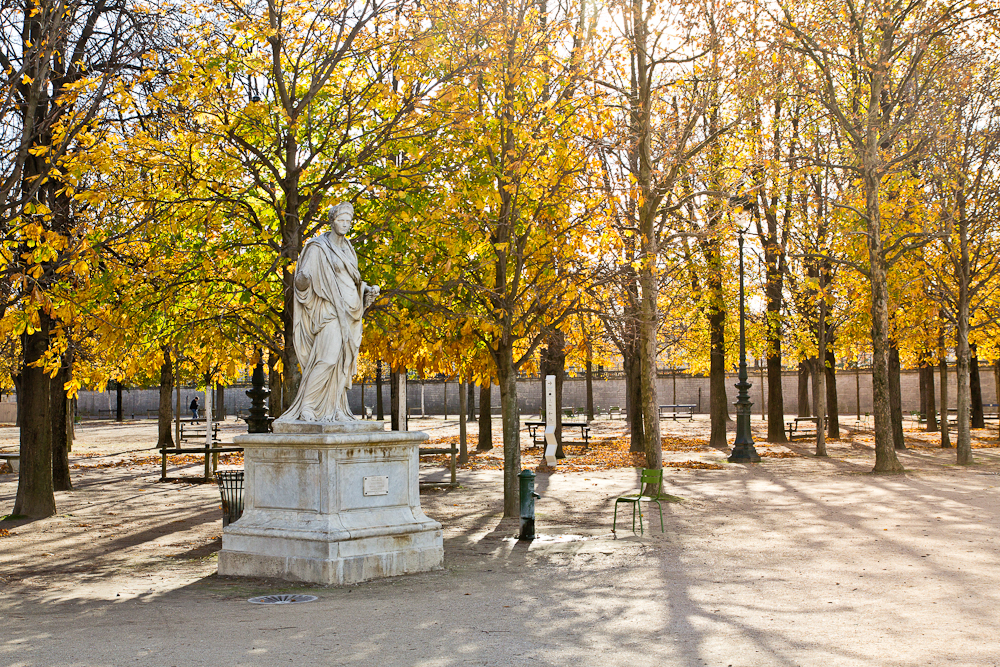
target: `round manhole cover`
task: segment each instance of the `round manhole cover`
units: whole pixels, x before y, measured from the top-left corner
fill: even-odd
[[[317,596],[310,595],[290,594],[283,594],[279,595],[270,595],[255,597],[247,601],[254,604],[290,604],[310,602],[317,600]]]

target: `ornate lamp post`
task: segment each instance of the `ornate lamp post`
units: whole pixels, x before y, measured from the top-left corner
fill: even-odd
[[[748,381],[746,357],[745,328],[745,304],[744,281],[743,248],[744,241],[743,236],[744,231],[740,229],[738,238],[739,256],[740,290],[739,294],[740,308],[740,349],[739,382],[735,385],[738,390],[738,395],[736,403],[737,425],[736,436],[733,449],[727,460],[733,463],[752,463],[760,461],[760,457],[754,446],[750,426],[750,411],[752,404],[749,398],[749,390],[752,385]]]
[[[251,380],[252,388],[245,392],[252,402],[247,421],[249,433],[268,433],[270,429],[270,419],[267,414],[267,409],[264,404],[265,399],[269,396],[270,391],[264,388],[265,382],[263,364],[263,354],[261,350],[258,362],[254,369]]]

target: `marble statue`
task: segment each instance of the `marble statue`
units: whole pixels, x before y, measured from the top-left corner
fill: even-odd
[[[244,510],[241,517],[223,528],[222,547],[218,556],[218,574],[225,576],[262,577],[323,584],[350,584],[376,578],[440,569],[443,562],[442,525],[425,514],[420,505],[419,448],[429,437],[420,431],[390,431],[381,420],[353,419],[346,396],[356,370],[364,311],[378,298],[380,289],[362,282],[355,253],[347,238],[353,219],[353,206],[341,203],[330,211],[331,230],[306,243],[299,257],[294,276],[293,340],[302,372],[299,389],[291,408],[272,423],[272,432],[239,434],[234,441],[244,449]]]
[[[355,419],[349,407],[347,395],[357,368],[357,357],[362,335],[362,318],[365,311],[379,297],[379,286],[370,286],[361,280],[355,251],[346,236],[352,228],[354,209],[350,203],[340,203],[330,210],[330,231],[308,241],[299,257],[294,274],[295,303],[293,317],[294,346],[302,372],[298,392],[293,403],[275,422],[349,422]]]

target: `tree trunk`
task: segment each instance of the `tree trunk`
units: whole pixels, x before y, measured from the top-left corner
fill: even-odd
[[[549,340],[556,340],[550,344],[549,350],[555,371],[556,383],[556,439],[557,443],[556,454],[556,459],[562,459],[566,457],[563,446],[562,435],[562,424],[564,420],[564,407],[563,394],[565,374],[565,338],[563,332],[559,331]]]
[[[466,403],[467,405],[466,422],[471,422],[475,421],[475,385],[472,381],[467,384],[467,394]]]
[[[625,376],[626,403],[625,408],[629,427],[630,439],[630,452],[639,453],[644,451],[644,434],[643,415],[641,407],[641,383],[640,364],[636,356],[626,355],[623,359],[623,368]]]
[[[489,451],[493,448],[492,441],[492,418],[491,395],[491,382],[488,380],[480,386],[479,432],[478,436],[477,451],[484,452]]]
[[[784,414],[782,378],[782,364],[780,355],[769,355],[767,359],[767,404],[768,426],[767,441],[775,443],[786,443],[787,439],[784,428]]]
[[[802,360],[799,362],[797,399],[798,407],[798,416],[802,418],[811,417],[811,410],[809,400],[809,389],[810,369],[808,360]]]
[[[956,449],[958,465],[969,465],[973,462],[971,446],[970,416],[971,408],[970,363],[970,298],[969,294],[970,276],[970,267],[968,247],[968,220],[965,214],[965,200],[963,192],[959,189],[958,206],[960,212],[958,216],[958,230],[960,255],[957,270],[958,294],[956,320],[957,428],[957,440]]]
[[[272,407],[272,416],[277,417],[291,406],[301,380],[301,372],[294,344],[294,325],[293,321],[294,303],[294,274],[287,265],[282,268],[282,276],[284,299],[284,307],[282,313],[283,335],[284,345],[281,351],[282,371],[279,377],[281,390],[277,394],[272,390],[270,397],[272,405],[280,406],[277,415]],[[292,261],[296,261],[299,253],[298,242],[294,242],[285,234],[283,253]],[[297,228],[292,234],[298,235]]]
[[[826,300],[821,298],[818,309],[817,328],[818,339],[817,344],[818,355],[813,361],[812,384],[813,394],[815,401],[816,429],[816,456],[828,456],[825,439],[826,433],[824,426],[826,395],[825,351],[826,347]]]
[[[997,408],[998,418],[998,422],[1000,422],[1000,359],[994,361],[993,367],[995,388],[994,403]]]
[[[214,402],[214,390],[211,373],[207,371],[204,375],[204,380],[205,388],[204,393],[205,399],[203,407],[206,430],[204,445],[206,450],[213,448],[214,425],[215,421]],[[206,456],[204,460],[203,480],[208,481],[212,479],[212,474],[217,467],[218,459],[218,455],[215,454],[210,457]]]
[[[176,387],[175,396],[175,403],[176,409],[174,417],[174,435],[175,441],[178,445],[181,443],[180,436],[180,421],[182,413],[181,392],[181,385],[179,373],[180,369],[180,364],[178,363],[177,369],[178,373],[175,377],[175,383]]]
[[[971,393],[969,383],[970,350],[968,337],[969,331],[968,300],[962,296],[963,288],[960,284],[960,293],[956,332],[957,418],[957,440],[956,445],[957,461],[958,465],[968,465],[973,462],[971,447],[970,414]]]
[[[925,362],[922,358],[918,364],[919,396],[919,414],[923,416],[927,415],[928,394],[925,369]]]
[[[855,389],[856,405],[855,403],[857,420],[860,424],[861,420],[860,399],[860,365],[856,360],[855,365]]]
[[[72,452],[72,448],[75,437],[75,425],[77,409],[77,398],[73,398],[68,400],[66,419],[67,425],[67,448],[69,452]]]
[[[158,435],[157,448],[172,448],[174,443],[171,431],[171,423],[173,418],[171,401],[174,382],[173,367],[170,349],[164,345],[163,350],[163,361],[160,371],[158,418]]]
[[[970,364],[969,368],[970,390],[971,412],[971,428],[981,429],[985,427],[983,402],[977,345],[970,343]]]
[[[933,432],[938,430],[937,411],[935,391],[934,368],[929,357],[924,360],[923,371],[925,375],[925,381],[927,388],[927,403],[925,409],[926,431]]]
[[[376,388],[376,413],[378,421],[384,421],[384,412],[382,390],[382,362],[380,359],[376,364],[376,378],[375,382]]]
[[[832,335],[827,339],[826,352],[825,385],[826,397],[825,412],[828,422],[827,436],[831,440],[840,438],[839,425],[839,402],[837,390],[835,354],[832,343]]]
[[[866,170],[864,182],[868,220],[867,238],[870,270],[873,362],[872,367],[873,409],[875,432],[875,449],[876,459],[873,473],[894,473],[903,471],[894,449],[890,394],[888,291],[879,206],[879,194],[880,180],[876,174]],[[865,163],[875,164],[877,159],[866,154]]]
[[[21,394],[18,398],[21,409],[20,442],[20,465],[17,491],[12,514],[38,518],[43,518],[55,514],[56,510],[53,485],[52,462],[51,424],[49,406],[51,393],[49,376],[33,364],[45,354],[49,344],[50,319],[43,311],[40,315],[40,326],[34,333],[22,335],[23,363],[21,377]]]
[[[590,356],[591,353],[588,345],[586,365],[586,412],[588,421],[594,421],[593,380],[593,365]]]
[[[767,406],[768,424],[767,441],[774,443],[786,443],[787,439],[784,427],[783,385],[782,380],[781,316],[783,277],[780,267],[780,248],[776,242],[770,241],[764,245],[766,271],[767,321]],[[772,233],[776,236],[777,230],[776,225]]]
[[[467,416],[467,394],[465,385],[460,380],[459,385],[459,413],[458,417],[459,423],[459,453],[458,462],[465,465],[468,461],[467,426],[466,428]]]
[[[939,339],[939,365],[941,389],[940,391],[941,399],[940,416],[941,448],[951,448],[950,436],[948,425],[948,414],[949,398],[947,369],[946,350],[944,346],[944,335],[942,330]]]
[[[268,351],[268,387],[270,391],[268,402],[269,416],[275,419],[281,416],[284,410],[284,402],[282,399],[282,395],[284,388],[281,375],[277,370],[277,356],[274,352]]]
[[[69,378],[69,374],[66,359],[56,376],[50,380],[50,400],[49,404],[51,424],[52,462],[52,469],[53,487],[55,491],[69,491],[73,490],[68,459],[69,449],[69,441],[67,425],[67,394],[64,387]]]
[[[213,408],[217,421],[224,422],[226,417],[225,394],[225,387],[218,383],[216,383],[215,390],[215,399]]]
[[[519,503],[519,475],[521,466],[520,443],[520,419],[517,393],[516,370],[514,366],[512,345],[502,343],[497,353],[497,370],[501,401],[503,443],[504,453],[504,517],[518,517],[520,512]]]
[[[116,422],[123,423],[123,407],[122,384],[120,380],[115,380],[116,394]]]
[[[639,3],[634,3],[632,20],[633,30],[633,52],[635,60],[633,88],[637,94],[634,98],[630,131],[633,143],[631,148],[630,161],[639,192],[636,216],[638,230],[638,267],[636,271],[638,287],[638,307],[635,320],[636,331],[636,365],[639,378],[638,407],[642,420],[642,446],[646,457],[645,468],[660,468],[662,464],[660,429],[656,392],[656,358],[658,314],[658,287],[656,273],[659,257],[657,228],[659,200],[653,191],[655,177],[651,152],[653,134],[651,124],[653,101],[648,83],[648,27]],[[635,446],[637,433],[633,433],[632,442]]]
[[[725,322],[726,312],[722,304],[721,280],[710,279],[709,283],[713,293],[713,305],[708,318],[710,334],[710,439],[709,446],[728,448],[728,441],[726,433],[726,423],[730,421],[728,399],[726,390],[725,343]]]
[[[539,419],[544,422],[547,418],[546,409],[547,411],[546,398],[546,375],[553,373],[549,367],[547,355],[547,349],[543,347],[539,352],[539,382],[540,384]]]
[[[767,420],[767,405],[766,388],[767,386],[764,368],[758,365],[761,398],[760,415],[763,420]],[[675,378],[674,397],[674,402],[676,405],[676,380]]]
[[[813,416],[818,415],[819,405],[819,397],[815,392],[817,385],[815,377],[819,370],[819,358],[815,356],[807,359],[807,364],[809,368],[809,374],[811,386],[811,412]]]
[[[898,349],[895,341],[891,341],[889,351],[889,394],[891,414],[893,445],[896,450],[906,449],[905,444],[902,421],[900,377],[900,361]]]
[[[404,420],[402,416],[405,406],[401,406],[401,397],[399,396],[398,385],[399,382],[398,373],[390,371],[390,396],[391,430],[396,431],[402,430],[401,426]]]

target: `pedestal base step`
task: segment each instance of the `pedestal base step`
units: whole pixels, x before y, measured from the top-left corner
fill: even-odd
[[[224,535],[223,549],[219,552],[218,571],[220,575],[270,578],[325,584],[350,584],[378,578],[396,576],[439,569],[443,562],[443,541],[441,531],[436,530],[339,542],[322,543],[290,539]],[[317,551],[326,551],[329,557],[316,556]],[[235,550],[225,542],[235,543],[239,546]]]

